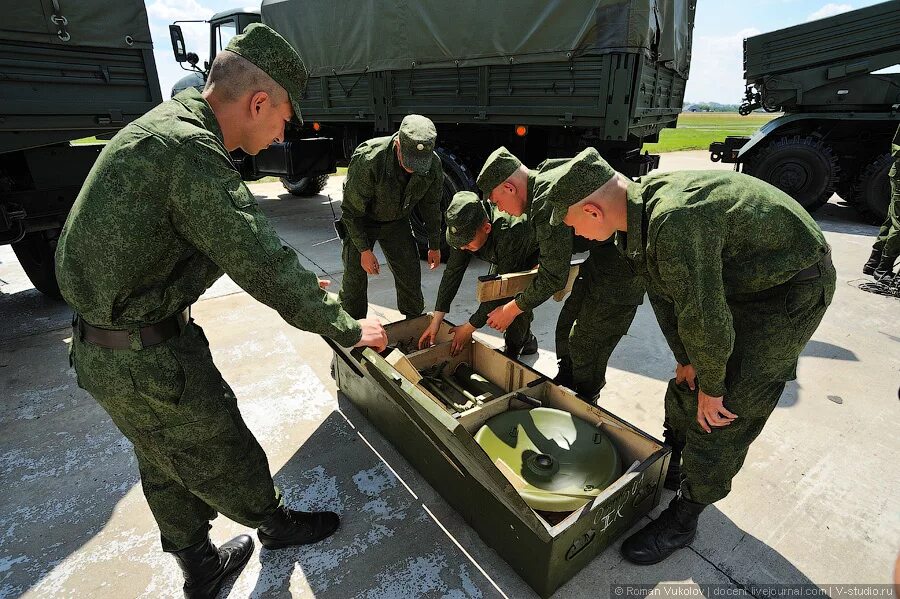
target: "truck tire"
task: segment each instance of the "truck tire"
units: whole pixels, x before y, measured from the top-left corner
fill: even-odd
[[[287,191],[294,196],[309,197],[319,194],[326,186],[330,175],[322,175],[317,177],[304,177],[294,180],[290,180],[286,178],[280,178],[281,182]]]
[[[445,225],[443,217],[454,194],[460,191],[475,191],[475,179],[466,165],[451,152],[443,148],[437,148],[436,152],[441,159],[444,175],[441,202],[441,249],[442,261],[446,261],[449,255],[449,246],[444,235]],[[427,259],[428,243],[427,232],[424,219],[417,206],[410,215],[412,230],[418,246],[420,256],[423,260]]]
[[[26,234],[22,240],[12,245],[14,251],[22,267],[29,279],[38,291],[54,299],[62,299],[55,273],[55,251],[59,230],[49,232],[34,232]]]
[[[837,159],[830,146],[812,137],[802,137],[798,135],[777,139],[761,149],[745,164],[744,172],[766,181],[784,191],[811,213],[827,203],[833,194],[838,181],[839,168]]]
[[[891,195],[891,188],[888,173],[893,163],[893,159],[890,153],[884,153],[876,158],[862,169],[855,187],[855,195],[858,201],[855,205],[862,216],[874,224],[881,224],[886,218]]]

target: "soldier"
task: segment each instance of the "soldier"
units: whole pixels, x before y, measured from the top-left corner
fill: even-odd
[[[461,283],[470,259],[474,255],[491,264],[489,274],[503,274],[531,269],[538,263],[539,251],[534,232],[526,219],[514,217],[483,204],[475,193],[465,191],[456,193],[446,212],[447,240],[452,249],[439,287],[432,321],[419,340],[420,349],[433,344],[441,322],[448,311]],[[529,328],[534,316],[529,310],[516,317],[504,333],[506,345],[504,353],[512,358],[537,353],[537,341]],[[454,336],[451,348],[452,355],[457,355],[471,340],[473,332],[486,324],[488,312],[505,302],[498,300],[482,303],[467,323],[450,329]]]
[[[252,155],[283,138],[285,123],[300,114],[298,103],[307,75],[300,57],[280,35],[259,23],[233,38],[214,60],[203,95],[191,87],[122,129],[103,150],[85,182],[59,239],[56,272],[63,296],[75,311],[71,356],[80,385],[96,399],[133,445],[146,498],[160,530],[163,551],[173,553],[184,573],[185,597],[214,597],[227,575],[241,567],[252,554],[253,540],[244,534],[216,549],[208,538],[209,522],[219,513],[256,530],[261,543],[269,549],[316,542],[332,534],[339,527],[338,515],[330,512],[305,513],[286,508],[272,479],[265,454],[242,419],[235,396],[214,365],[204,332],[189,316],[190,305],[225,272],[256,299],[277,310],[290,325],[331,337],[342,345],[386,347],[386,333],[377,321],[355,321],[282,243],[229,159],[229,151],[239,148]]]
[[[863,268],[863,274],[872,275],[878,282],[889,283],[894,279],[893,266],[900,254],[900,127],[897,128],[892,145],[892,154],[894,163],[889,173],[891,185],[891,198],[886,219],[880,229],[870,257]]]
[[[635,183],[617,173],[591,148],[554,171],[556,182],[545,187],[539,200],[553,206],[552,223],[567,223],[580,235],[599,240],[616,234],[616,245],[639,275],[644,277],[654,311],[677,361],[675,376],[669,383],[666,398],[666,420],[683,452],[681,489],[660,517],[627,539],[621,548],[626,559],[638,564],[657,563],[694,539],[699,514],[706,506],[726,496],[749,448],[778,402],[787,381],[795,379],[798,356],[818,326],[835,290],[835,274],[825,237],[810,216],[787,195],[759,179],[733,172],[679,172],[654,175]]]
[[[380,265],[372,250],[376,241],[381,245],[395,280],[398,309],[408,318],[420,315],[424,309],[417,244],[411,233],[409,215],[417,205],[424,217],[428,235],[428,264],[433,271],[440,263],[441,201],[443,177],[440,159],[435,152],[436,131],[432,120],[415,114],[404,117],[397,134],[365,141],[357,147],[351,158],[344,187],[342,209],[344,275],[339,297],[343,306],[352,317],[361,318],[367,314],[367,275],[379,275]]]

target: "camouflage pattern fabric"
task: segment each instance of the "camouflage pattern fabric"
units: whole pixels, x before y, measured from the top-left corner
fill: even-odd
[[[57,276],[63,296],[84,321],[98,327],[131,331],[135,344],[131,350],[108,350],[83,342],[77,329],[73,333],[72,357],[80,386],[92,394],[134,446],[141,473],[144,493],[160,529],[165,551],[179,550],[203,539],[216,511],[248,526],[257,526],[275,509],[279,500],[264,453],[242,420],[233,394],[214,365],[202,330],[191,323],[179,335],[160,345],[142,349],[135,328],[165,320],[192,303],[225,272],[254,298],[276,309],[285,320],[296,327],[332,337],[346,347],[357,343],[361,335],[359,324],[342,309],[335,296],[321,290],[315,275],[301,267],[294,252],[284,247],[230,162],[215,115],[197,91],[190,88],[124,128],[107,144],[89,174],[61,234],[56,256]]]
[[[711,396],[724,396],[724,406],[739,416],[730,425],[705,433],[696,421],[697,395],[670,382],[666,398],[666,425],[683,448],[683,491],[693,501],[709,504],[728,494],[732,477],[739,471],[750,443],[756,438],[778,401],[786,381],[795,379],[798,357],[816,329],[832,299],[835,286],[835,271],[821,260],[829,249],[819,228],[806,211],[782,191],[753,177],[733,172],[682,172],[653,175],[629,185],[627,196],[628,234],[617,235],[617,246],[636,271],[644,275],[653,310],[678,362],[695,365],[700,389]],[[796,273],[818,263],[821,269],[819,277],[800,282],[791,280]]]
[[[421,288],[421,274],[418,250],[408,218],[386,223],[367,221],[362,225],[362,232],[371,248],[377,241],[384,252],[388,265],[394,277],[399,311],[408,317],[418,316],[424,312],[424,300]],[[367,287],[368,275],[363,269],[360,262],[360,252],[352,241],[344,240],[342,255],[344,270],[339,298],[345,310],[355,318],[364,318],[368,309]]]
[[[348,233],[348,238],[344,242],[352,242],[358,252],[370,249],[372,241],[365,233],[365,227],[370,224],[396,221],[407,218],[417,205],[427,226],[429,249],[439,249],[441,245],[441,205],[443,175],[440,158],[435,154],[427,174],[407,174],[397,161],[394,143],[399,134],[393,136],[376,138],[364,142],[357,147],[351,158],[343,191],[342,218]]]
[[[534,232],[526,218],[510,216],[491,205],[492,219],[491,231],[484,245],[476,253],[452,248],[440,283],[434,310],[448,313],[460,286],[467,268],[473,255],[490,264],[489,274],[503,274],[530,270],[539,262],[539,248]],[[529,311],[518,316],[503,334],[508,347],[521,347],[530,337],[530,324],[534,315]],[[483,302],[469,320],[470,324],[477,329],[485,326],[489,312],[509,301],[503,300]]]
[[[898,127],[892,145],[892,154],[894,163],[889,172],[891,191],[891,196],[886,219],[880,228],[873,250],[881,251],[884,256],[900,257],[900,127]]]

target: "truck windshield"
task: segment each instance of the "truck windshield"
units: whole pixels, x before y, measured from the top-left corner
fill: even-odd
[[[214,39],[216,40],[217,48],[216,47],[217,52],[222,50],[226,47],[233,36],[236,35],[236,24],[231,20],[230,22],[224,22],[216,26],[216,29]]]

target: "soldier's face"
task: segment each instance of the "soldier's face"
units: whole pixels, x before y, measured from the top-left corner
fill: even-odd
[[[469,243],[461,247],[460,249],[471,252],[476,252],[482,248],[486,242],[491,230],[491,225],[489,222],[485,221],[482,226],[477,229],[474,237]]]
[[[599,206],[589,202],[583,202],[570,206],[563,222],[574,229],[575,234],[592,240],[600,241],[608,239],[614,232],[610,227],[603,211]]]
[[[514,216],[521,216],[524,212],[524,199],[516,185],[509,181],[504,181],[490,193],[489,200],[496,205],[502,211]]]
[[[277,105],[273,103],[273,98],[265,92],[257,92],[251,99],[251,125],[248,129],[247,141],[242,145],[242,149],[250,155],[255,155],[273,143],[283,142],[285,126],[293,116],[293,111],[291,103],[288,99]]]
[[[395,150],[397,158],[399,164],[408,174],[412,174],[414,171],[406,166],[403,161],[402,156],[400,149],[400,144],[399,140],[395,140],[394,145],[395,143]]]

